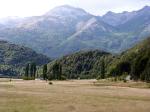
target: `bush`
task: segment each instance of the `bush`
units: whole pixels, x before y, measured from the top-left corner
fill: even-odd
[[[63,75],[62,77],[61,75],[61,80],[66,80],[67,78]]]
[[[125,83],[128,81],[125,79],[122,81]]]
[[[123,75],[118,77],[119,82],[120,81],[127,82],[126,76],[127,78],[128,74],[126,71],[124,74],[123,72]]]
[[[102,79],[101,78],[101,76],[99,76],[95,79],[98,80]]]
[[[35,80],[35,78],[33,77],[25,77],[24,75],[23,80]]]
[[[49,85],[52,85],[54,83],[50,82],[49,81]]]

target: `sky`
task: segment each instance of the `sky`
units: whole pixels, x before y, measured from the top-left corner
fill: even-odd
[[[70,5],[76,7],[82,8],[88,12],[95,15],[102,15],[109,11],[117,12],[130,11],[136,10],[140,9],[146,5],[150,6],[150,0],[0,0],[0,18],[11,16],[25,17],[30,16],[38,16],[43,14],[47,12],[53,8],[57,6],[64,5]]]

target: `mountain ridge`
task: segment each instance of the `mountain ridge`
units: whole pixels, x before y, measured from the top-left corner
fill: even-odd
[[[135,11],[139,13],[131,16],[134,16],[129,19],[134,22],[133,23],[137,22],[137,24],[132,24],[132,22],[126,23],[119,25],[115,26],[111,25],[107,22],[105,22],[101,17],[90,14],[82,9],[78,8],[75,8],[71,6],[61,6],[53,9],[46,14],[41,16],[24,18],[23,22],[20,22],[12,28],[11,27],[3,28],[0,27],[0,38],[6,40],[10,41],[14,43],[27,46],[31,48],[40,53],[47,55],[47,56],[55,58],[84,49],[100,49],[105,50],[112,53],[119,53],[133,46],[142,40],[150,34],[150,24],[147,18],[145,22],[145,18],[150,16],[146,13],[150,6],[144,8],[139,11]],[[124,15],[128,13],[130,12],[124,12]],[[131,20],[133,17],[136,21]],[[140,13],[144,14],[140,16]],[[120,24],[119,22],[116,24]],[[138,15],[138,17],[135,16]]]

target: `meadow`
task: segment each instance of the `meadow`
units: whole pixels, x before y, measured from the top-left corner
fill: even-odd
[[[57,81],[52,81],[52,85],[49,84],[49,82],[38,80],[33,81],[13,80],[10,83],[9,79],[0,79],[0,112],[149,112],[150,110],[150,90],[149,88],[145,88],[145,86],[139,88],[133,87],[129,87],[137,84],[131,84],[129,86],[125,86],[129,84],[127,83],[123,85],[120,83],[114,83],[98,82],[95,80],[79,80]]]

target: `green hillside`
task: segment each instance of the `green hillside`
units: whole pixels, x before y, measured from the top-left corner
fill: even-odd
[[[38,65],[41,65],[49,62],[50,60],[49,58],[41,54],[36,53],[36,52],[29,48],[13,44],[6,41],[0,41],[0,74],[12,75],[16,75],[17,73],[16,69],[17,70],[20,70],[18,69],[26,65],[27,63],[34,62]]]
[[[112,61],[112,64],[108,67],[113,70],[114,69],[116,69],[115,71],[116,75],[122,75],[123,72],[127,72],[131,75],[133,79],[138,80],[136,79],[146,80],[150,80],[150,51],[150,38],[147,39],[142,42],[138,44],[134,47],[124,52],[119,56]],[[119,71],[117,69],[120,68]],[[122,67],[119,66],[122,65]],[[129,66],[126,66],[127,65]],[[129,69],[126,69],[127,68]]]
[[[105,66],[107,66],[107,65],[112,59],[111,53],[110,55],[109,53],[97,50],[93,50],[95,51],[81,51],[71,55],[65,56],[48,64],[49,71],[49,75],[51,74],[53,66],[57,63],[59,63],[62,67],[62,73],[65,77],[73,79],[71,78],[96,78],[99,74],[100,76],[100,68],[101,60],[103,60],[103,58],[106,64]]]
[[[138,44],[134,47],[122,53],[123,54],[113,56],[113,55],[106,52],[96,50],[94,51],[82,51],[71,55],[65,56],[50,63],[48,65],[49,72],[48,73],[49,76],[53,74],[53,65],[54,67],[57,63],[58,64],[62,66],[62,75],[68,78],[93,78],[102,77],[102,73],[103,74],[106,76],[102,78],[113,77],[119,77],[125,74],[127,75],[131,75],[131,78],[135,80],[140,80],[138,79],[149,81],[150,79],[150,38],[149,38]],[[101,72],[104,71],[104,73]]]

